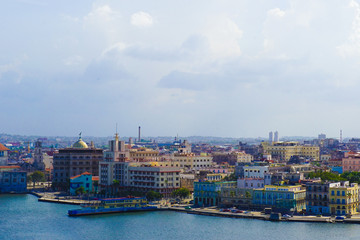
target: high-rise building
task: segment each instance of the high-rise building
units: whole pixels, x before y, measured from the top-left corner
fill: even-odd
[[[273,132],[271,132],[273,131],[269,132],[269,143],[271,144],[274,140]]]
[[[279,142],[279,136],[278,131],[275,131],[274,136],[274,142]]]

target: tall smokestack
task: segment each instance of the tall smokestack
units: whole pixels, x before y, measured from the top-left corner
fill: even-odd
[[[139,126],[138,131],[138,142],[142,141],[141,140],[141,126]]]

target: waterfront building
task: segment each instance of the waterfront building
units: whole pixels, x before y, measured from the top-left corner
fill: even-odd
[[[0,166],[4,166],[8,164],[8,151],[11,149],[9,149],[2,144],[0,142]]]
[[[306,190],[301,188],[301,185],[287,186],[281,186],[267,185],[263,188],[253,189],[253,207],[259,209],[269,208],[270,207],[280,212],[299,212],[306,209]]]
[[[220,198],[220,206],[223,207],[236,207],[240,209],[247,209],[251,208],[252,204],[253,189],[251,188],[222,187],[221,189]]]
[[[194,187],[195,175],[194,173],[180,173],[180,186],[181,188],[185,188],[189,189],[190,192],[192,192],[194,191]]]
[[[21,171],[19,166],[0,166],[0,193],[8,193],[12,192],[19,193],[23,193],[27,191],[27,175],[25,171]]]
[[[341,182],[336,184],[336,185],[329,187],[329,196],[331,200],[330,207],[332,216],[333,215],[350,215],[354,214],[358,212],[359,202],[359,187],[357,183],[353,183],[349,184],[349,181],[344,181],[346,182]]]
[[[324,182],[316,181],[314,182],[307,182],[306,185],[306,211],[308,214],[319,215],[317,214],[324,215],[330,215],[330,206],[329,189],[336,186],[341,184],[338,182]]]
[[[275,142],[271,143],[267,142],[262,142],[263,154],[271,154],[272,158],[277,160],[281,162],[285,162],[289,161],[292,156],[301,156],[311,158],[317,161],[319,160],[320,155],[320,151],[319,147],[315,146],[307,145],[301,145],[297,142]]]
[[[200,155],[196,155],[193,153],[175,153],[173,156],[173,160],[180,163],[180,168],[184,169],[197,170],[211,168],[213,165],[213,157],[205,153],[201,153]]]
[[[217,206],[220,202],[220,195],[222,187],[236,187],[236,181],[228,181],[224,182],[194,182],[194,204],[198,206]]]
[[[156,191],[168,197],[176,189],[180,188],[180,172],[179,163],[170,161],[149,161],[154,156],[156,160],[158,155],[152,155],[155,153],[148,153],[151,155],[146,155],[146,151],[140,151],[133,159],[126,149],[121,147],[123,145],[116,134],[115,139],[109,142],[110,149],[104,152],[104,161],[100,161],[99,174],[99,188],[106,191],[110,188],[113,188],[115,181],[117,190],[131,190],[146,193],[149,191]],[[145,162],[143,157],[150,157]]]
[[[77,141],[72,146],[72,147],[61,149],[56,153],[54,153],[53,162],[53,176],[52,183],[54,187],[60,190],[68,190],[70,178],[74,176],[79,175],[85,171],[90,173],[94,176],[98,176],[99,172],[99,163],[103,158],[103,150],[92,146],[90,147],[82,140],[81,135]]]
[[[74,176],[70,178],[70,194],[72,195],[76,195],[76,191],[79,187],[83,187],[85,191],[85,192],[89,193],[92,192],[93,188],[92,187],[92,174],[88,172],[85,172],[79,175],[75,176]]]

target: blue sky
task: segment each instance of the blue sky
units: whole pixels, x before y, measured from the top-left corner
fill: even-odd
[[[137,136],[137,126],[141,125],[144,136],[187,136],[192,135],[238,137],[266,137],[269,131],[279,130],[280,136],[314,136],[322,132],[337,138],[341,128],[345,136],[360,136],[359,116],[360,67],[360,3],[354,0],[320,1],[231,0],[221,1],[73,1],[15,0],[1,2],[0,15],[0,101],[1,105],[0,132],[31,135],[59,135],[72,136],[81,131],[86,135],[103,136],[112,135],[117,122],[121,136]]]

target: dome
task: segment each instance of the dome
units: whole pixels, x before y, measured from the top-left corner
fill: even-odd
[[[81,136],[76,143],[75,141],[75,143],[71,146],[74,148],[88,148],[88,146],[81,138]]]

